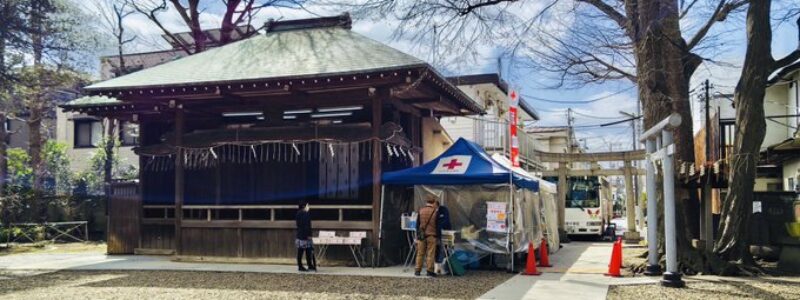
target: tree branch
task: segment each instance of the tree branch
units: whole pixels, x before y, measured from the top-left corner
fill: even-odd
[[[458,14],[462,16],[469,14],[475,10],[483,7],[495,5],[505,2],[516,2],[519,0],[487,0],[489,1],[479,2],[475,4],[469,4],[465,7],[458,10]]]
[[[749,0],[738,0],[729,3],[727,0],[719,0],[714,12],[706,22],[691,39],[687,43],[687,51],[691,50],[701,42],[715,23],[724,21],[732,11],[749,3]]]
[[[611,6],[605,3],[601,0],[576,0],[579,2],[583,2],[589,4],[593,6],[599,10],[614,22],[627,33],[629,37],[634,38],[634,31],[628,18]]]

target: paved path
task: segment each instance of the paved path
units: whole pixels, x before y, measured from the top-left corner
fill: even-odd
[[[624,278],[614,278],[603,276],[606,271],[612,248],[612,243],[599,243],[573,242],[566,245],[551,257],[552,268],[538,268],[542,276],[529,276],[517,275],[481,296],[479,299],[606,299],[609,285],[616,284],[651,283],[656,280],[644,277]]]
[[[189,262],[182,262],[172,261],[169,256],[121,255],[107,255],[100,253],[27,253],[11,255],[0,256],[0,271],[19,274],[51,272],[61,270],[149,270],[194,271],[246,272],[267,273],[298,273],[296,266],[290,265],[255,264],[221,263]],[[413,272],[403,272],[403,267],[369,268],[339,267],[320,267],[319,274],[334,275],[352,275],[398,277],[413,277]]]

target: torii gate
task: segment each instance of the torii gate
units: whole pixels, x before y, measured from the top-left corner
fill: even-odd
[[[636,228],[635,217],[635,198],[633,187],[633,176],[646,174],[643,169],[633,167],[631,161],[645,159],[645,150],[637,150],[635,151],[603,152],[591,153],[568,153],[534,152],[541,162],[546,162],[559,163],[558,170],[543,171],[543,176],[558,176],[558,194],[559,198],[558,207],[558,225],[560,235],[565,235],[565,214],[567,181],[567,177],[572,176],[624,176],[626,195],[627,226],[627,230],[624,234],[625,241],[640,241],[640,236]],[[618,169],[581,170],[572,170],[568,168],[568,163],[581,162],[600,162],[602,161],[623,161],[623,167]]]

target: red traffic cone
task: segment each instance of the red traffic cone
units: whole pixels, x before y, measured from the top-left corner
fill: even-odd
[[[534,243],[530,242],[527,254],[527,259],[526,268],[522,275],[526,275],[537,276],[542,274],[536,270],[536,261],[534,249],[533,244]]]
[[[621,277],[622,253],[622,240],[620,237],[614,244],[613,246],[611,260],[609,266],[608,272],[603,275],[607,276],[616,277]]]
[[[540,267],[552,267],[552,266],[549,262],[548,251],[549,253],[547,243],[545,238],[542,238],[541,244],[539,250],[540,257],[540,261],[538,265]]]

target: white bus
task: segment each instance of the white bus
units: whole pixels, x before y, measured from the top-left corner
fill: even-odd
[[[587,177],[569,177],[567,187],[565,217],[566,233],[570,235],[581,235],[602,237],[606,225],[610,220],[612,211],[609,205],[611,202],[608,198],[608,182],[603,178],[595,176]]]

